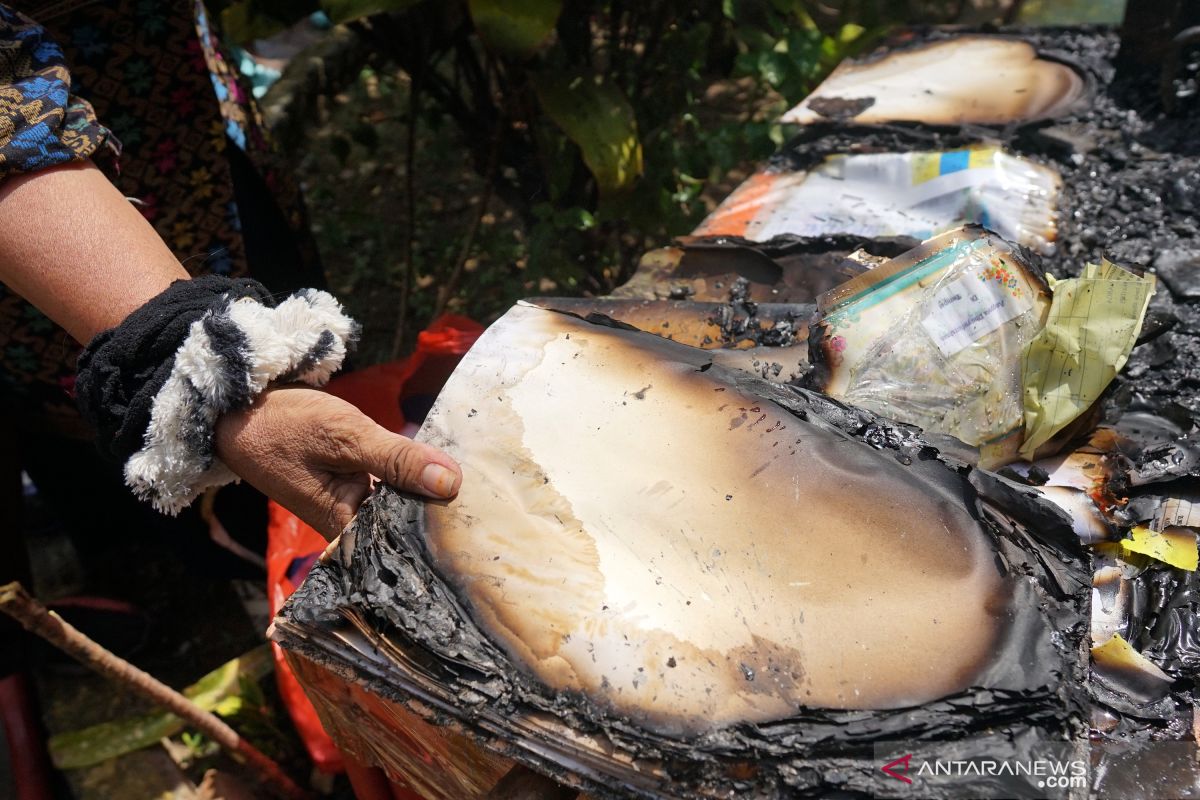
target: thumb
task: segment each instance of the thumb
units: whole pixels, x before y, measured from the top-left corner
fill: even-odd
[[[462,475],[460,467],[449,455],[431,446],[417,442],[374,425],[369,432],[364,432],[359,439],[359,468],[402,490],[439,499],[448,499],[456,494],[461,483]]]

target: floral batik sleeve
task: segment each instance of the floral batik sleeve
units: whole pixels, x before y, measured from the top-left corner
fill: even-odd
[[[118,155],[119,144],[109,131],[98,123],[91,105],[71,93],[71,78],[61,49],[36,22],[0,4],[0,182],[11,175],[32,172],[56,165],[100,155]]]

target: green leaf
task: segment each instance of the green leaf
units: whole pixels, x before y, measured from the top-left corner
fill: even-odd
[[[421,0],[320,0],[321,7],[333,23],[340,24],[378,13],[403,11],[417,4]]]
[[[525,59],[535,54],[549,38],[555,27],[562,8],[562,0],[468,0],[469,10],[477,32],[489,49],[503,56]]]
[[[595,227],[596,222],[593,214],[586,209],[578,207],[572,207],[552,212],[549,221],[557,228],[567,230],[584,231]]]
[[[793,68],[793,60],[787,53],[775,52],[764,52],[759,54],[758,69],[763,79],[773,87],[778,88],[787,80]]]
[[[855,41],[867,31],[863,26],[852,23],[843,25],[837,36],[839,42],[843,45],[849,45]]]
[[[241,697],[232,696],[225,698],[217,703],[211,710],[220,717],[229,717],[237,715],[245,705]]]
[[[643,172],[642,147],[639,141],[635,114],[628,100],[615,85],[587,77],[570,79],[544,74],[534,79],[534,85],[543,110],[580,150],[584,161],[594,177],[602,193],[616,192],[629,188]]]
[[[164,737],[174,735],[184,730],[185,722],[169,712],[158,712],[135,718],[113,721],[53,736],[47,743],[53,764],[60,769],[87,767],[155,744]],[[258,681],[272,670],[272,659],[269,645],[264,645],[224,664],[183,690],[183,694],[205,710],[233,710],[229,699],[234,699],[243,679]]]

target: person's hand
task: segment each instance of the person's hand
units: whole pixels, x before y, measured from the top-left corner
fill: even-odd
[[[461,470],[451,457],[436,449],[385,430],[349,403],[318,390],[290,386],[265,391],[250,408],[224,414],[217,422],[215,433],[216,454],[239,476],[286,508],[331,540],[348,524],[369,492],[371,475],[402,490],[441,499],[455,496],[461,481]]]

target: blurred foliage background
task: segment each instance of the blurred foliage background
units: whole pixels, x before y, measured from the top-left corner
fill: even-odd
[[[604,294],[627,279],[642,253],[692,229],[723,196],[786,139],[775,118],[802,98],[843,58],[869,48],[899,24],[1012,22],[1022,13],[1022,0],[443,0],[229,0],[216,3],[226,38],[249,46],[319,11],[350,30],[350,72],[327,83],[327,102],[306,109],[287,151],[306,188],[315,231],[332,287],[365,326],[359,364],[395,358],[411,348],[417,332],[444,310],[462,313],[488,323],[522,296]],[[1119,18],[1122,1],[1087,3],[1094,15]],[[307,67],[304,57],[293,59],[289,70]],[[1049,0],[1030,0],[1030,6],[1054,6]]]

